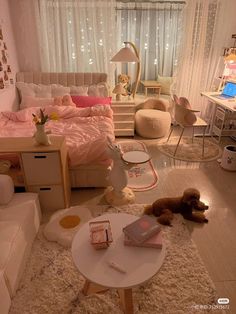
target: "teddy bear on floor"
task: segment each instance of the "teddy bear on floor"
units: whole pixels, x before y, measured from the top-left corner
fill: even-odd
[[[124,93],[123,96],[126,96],[130,94],[130,86],[129,84],[130,80],[130,76],[125,74],[121,74],[119,75],[118,76],[118,83],[121,83],[123,87],[126,91],[125,95]]]
[[[171,226],[171,221],[174,217],[173,213],[180,213],[185,219],[193,221],[199,223],[207,223],[208,221],[203,212],[208,209],[208,206],[203,203],[200,199],[200,193],[197,189],[193,188],[189,188],[184,191],[182,196],[178,197],[161,198],[157,200],[151,205],[147,205],[144,210],[144,214],[148,214],[149,215],[153,214],[157,217],[157,221],[162,224]]]

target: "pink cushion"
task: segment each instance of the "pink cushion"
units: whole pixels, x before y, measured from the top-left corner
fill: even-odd
[[[78,107],[91,107],[97,105],[110,105],[111,103],[112,97],[103,97],[85,96],[73,96],[72,94],[72,100],[76,105]]]

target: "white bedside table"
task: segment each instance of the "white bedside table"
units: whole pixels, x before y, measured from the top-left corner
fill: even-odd
[[[119,101],[115,100],[112,100],[111,107],[113,111],[113,115],[115,131],[115,136],[134,136],[134,123],[135,109],[134,111],[135,105],[134,100],[123,100]]]
[[[165,258],[165,244],[162,249],[133,247],[124,245],[123,227],[138,219],[140,217],[124,213],[107,214],[97,217],[90,221],[110,220],[111,225],[113,241],[108,249],[95,250],[90,243],[89,222],[82,226],[75,236],[72,243],[72,257],[75,264],[79,271],[86,279],[85,285],[83,291],[85,295],[113,288],[117,289],[119,293],[124,309],[124,313],[132,314],[133,310],[132,287],[138,286],[153,277],[159,270]],[[120,272],[107,265],[110,261],[117,263],[127,272],[125,273]]]
[[[48,146],[40,145],[36,145],[35,141],[32,137],[0,138],[0,153],[15,153],[20,159],[20,166],[19,174],[14,174],[14,177],[21,175],[23,181],[20,186],[25,186],[26,192],[31,192],[38,193],[40,202],[42,209],[51,210],[55,210],[65,208],[69,206],[71,189],[70,190],[70,185],[68,169],[68,162],[65,138],[61,136],[50,136],[52,144]],[[11,168],[8,174],[11,175]]]

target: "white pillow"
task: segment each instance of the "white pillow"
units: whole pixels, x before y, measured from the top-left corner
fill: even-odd
[[[70,89],[70,94],[73,95],[84,96],[88,96],[88,86],[71,86]]]
[[[51,98],[51,85],[45,85],[39,84],[39,85],[31,83],[17,82],[16,81],[16,86],[19,91],[21,100],[20,106],[20,110],[29,106],[29,102],[27,98],[29,97],[36,98]],[[27,105],[24,104],[27,103]]]
[[[22,82],[16,82],[16,86],[19,92],[19,93],[22,100],[22,97],[27,96],[35,96],[35,92],[34,90],[35,84],[31,83],[29,84]]]
[[[51,87],[51,94],[52,98],[56,97],[63,96],[66,94],[70,94],[70,87],[68,87],[56,84],[52,84]]]
[[[52,98],[43,98],[37,97],[25,96],[22,100],[21,104],[20,105],[20,109],[30,108],[31,107],[44,107],[52,105],[54,105],[54,99]]]
[[[51,89],[51,85],[44,85],[38,84],[40,85],[34,84],[35,86],[34,91],[35,89],[35,97],[46,98],[51,98],[52,94]]]
[[[32,96],[44,98],[50,98],[51,96],[51,85],[47,85],[37,84],[39,85],[32,83],[16,82],[16,86],[18,89],[20,93],[21,98],[23,98],[25,96]]]
[[[89,96],[100,97],[108,97],[109,95],[109,89],[107,84],[105,83],[101,83],[94,85],[90,85],[88,88],[88,94]]]
[[[158,77],[157,82],[161,84],[161,94],[171,95],[170,94],[170,87],[172,83],[172,77],[166,77],[158,75]]]
[[[0,205],[4,205],[9,203],[13,197],[14,193],[14,186],[13,181],[11,177],[7,175],[0,174]]]

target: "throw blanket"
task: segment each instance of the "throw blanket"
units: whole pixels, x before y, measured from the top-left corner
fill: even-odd
[[[48,121],[46,124],[46,131],[50,131],[52,135],[60,135],[65,136],[68,149],[68,151],[70,166],[75,166],[83,164],[88,164],[96,162],[108,164],[110,161],[106,150],[107,136],[114,138],[113,111],[109,106],[97,106],[86,108],[79,108],[67,106],[49,106],[44,109],[44,114],[49,114],[56,113],[58,117],[58,121]],[[4,112],[0,113],[0,137],[32,137],[35,131],[35,126],[32,120],[32,114],[38,114],[39,108],[31,107],[15,112]]]

